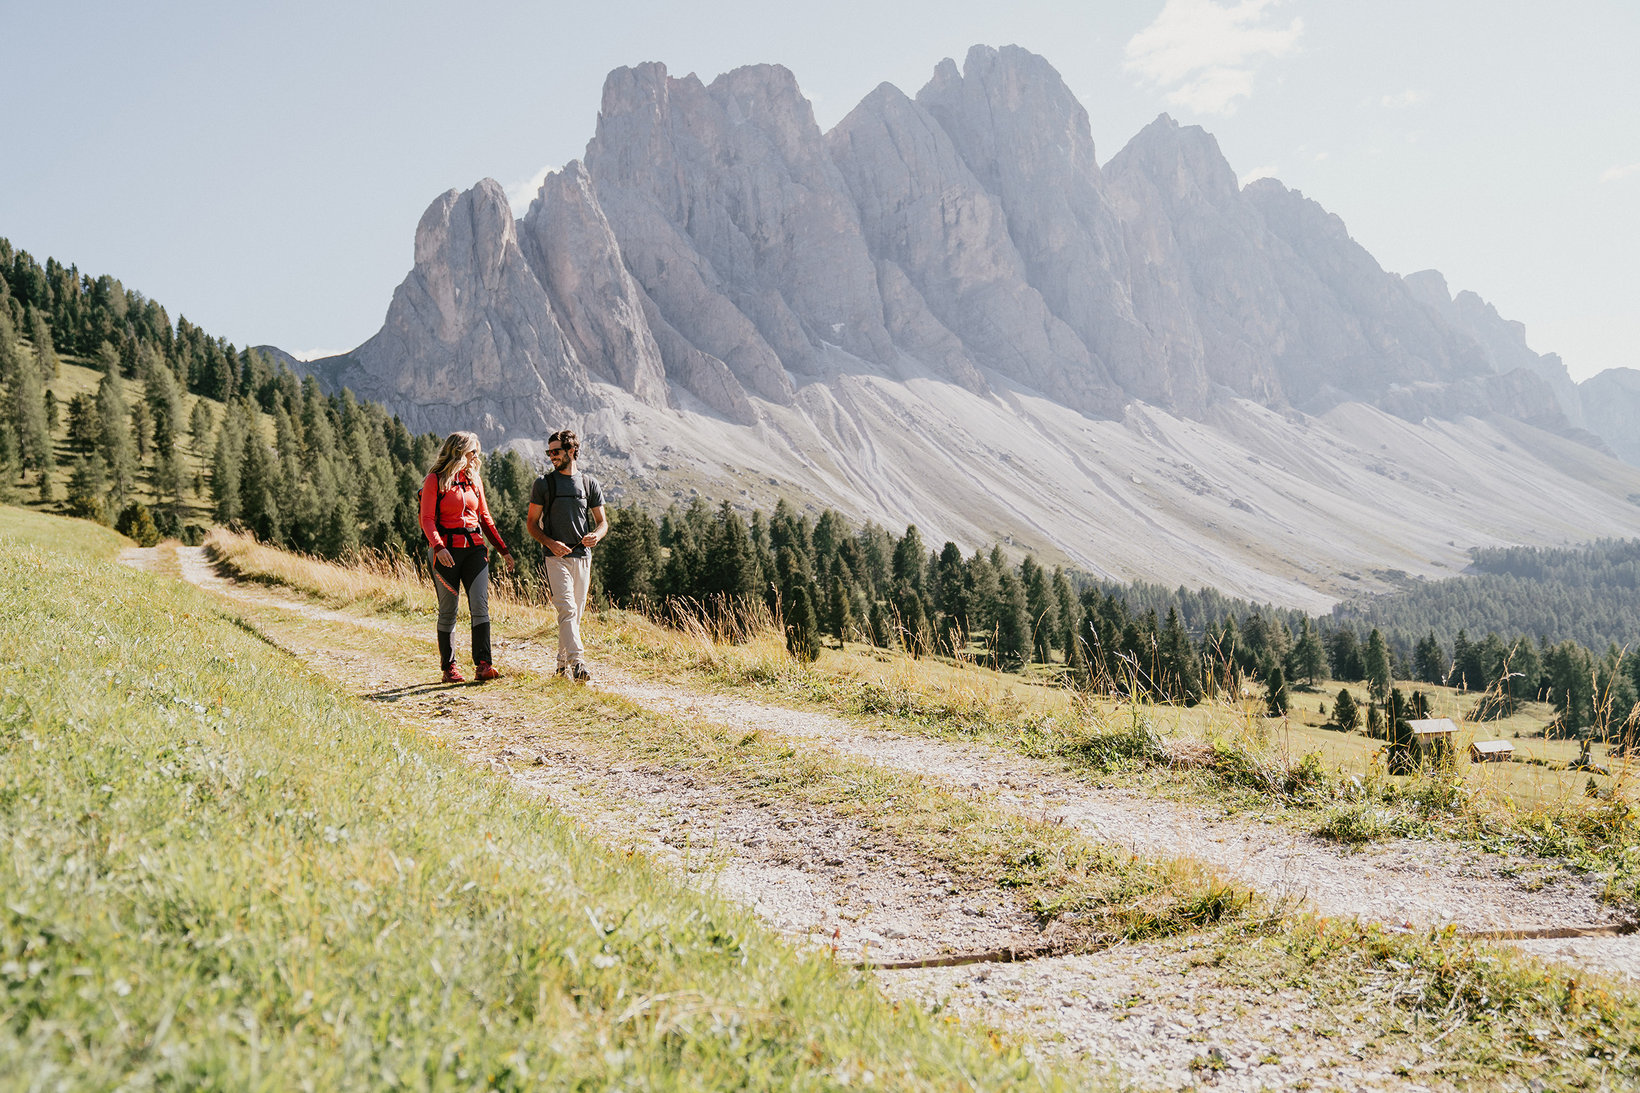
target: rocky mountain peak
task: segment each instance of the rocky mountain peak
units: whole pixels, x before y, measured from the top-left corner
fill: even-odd
[[[1382,511],[1401,514],[1394,564],[1419,573],[1509,525],[1547,542],[1573,534],[1631,534],[1640,521],[1613,500],[1640,494],[1640,478],[1596,450],[1580,419],[1634,460],[1640,386],[1617,374],[1577,389],[1558,358],[1528,349],[1523,330],[1470,292],[1453,296],[1439,273],[1388,274],[1322,205],[1272,179],[1241,186],[1213,136],[1162,114],[1100,168],[1087,114],[1049,62],[1019,47],[977,47],[940,65],[914,98],[883,83],[825,134],[791,71],[755,64],[703,81],[652,62],[610,72],[586,157],[548,174],[527,213],[515,223],[501,187],[489,179],[436,197],[417,226],[414,265],[396,291],[381,331],[352,353],[310,366],[328,383],[386,403],[413,429],[477,428],[488,443],[532,441],[568,424],[602,441],[600,473],[665,505],[675,489],[716,478],[757,504],[784,492],[977,547],[1003,539],[1110,574],[1209,580],[1255,596],[1323,596],[1324,573],[1382,565]],[[1371,512],[1343,498],[1381,497]]]

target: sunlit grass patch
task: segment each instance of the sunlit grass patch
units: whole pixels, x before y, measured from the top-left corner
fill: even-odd
[[[687,890],[640,859],[607,854],[570,822],[326,685],[280,651],[229,621],[206,595],[71,553],[42,557],[0,537],[0,597],[15,658],[0,703],[0,1070],[44,1086],[318,1086],[796,1088],[864,1081],[915,1088],[1051,1084],[1016,1053],[882,1001],[867,981],[822,957],[800,957],[760,928],[748,912]]]
[[[1406,932],[1338,920],[1302,919],[1271,929],[1258,923],[1227,928],[1217,958],[1225,973],[1262,989],[1297,988],[1335,1022],[1331,1032],[1341,1046],[1371,1044],[1373,1052],[1397,1049],[1418,1062],[1396,1073],[1447,1079],[1476,1088],[1494,1088],[1504,1079],[1520,1087],[1613,1089],[1632,1088],[1640,1079],[1640,1001],[1632,990],[1599,977],[1538,961],[1510,947],[1462,939],[1449,930]]]
[[[0,505],[0,533],[11,542],[12,548],[40,557],[68,554],[103,560],[113,559],[123,549],[134,544],[110,528],[92,521],[56,517],[18,506]]]

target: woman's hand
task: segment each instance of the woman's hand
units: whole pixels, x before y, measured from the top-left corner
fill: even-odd
[[[454,564],[453,556],[447,548],[440,548],[435,554],[435,559],[438,565],[448,568],[452,568]]]
[[[510,553],[503,556],[509,573],[516,574],[518,562],[515,556]]]

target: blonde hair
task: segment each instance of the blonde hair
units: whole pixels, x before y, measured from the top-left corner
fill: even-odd
[[[430,473],[436,477],[441,492],[449,489],[451,482],[468,454],[481,452],[480,443],[476,433],[459,431],[449,435],[443,443]],[[482,489],[479,465],[476,460],[470,472],[475,487]]]

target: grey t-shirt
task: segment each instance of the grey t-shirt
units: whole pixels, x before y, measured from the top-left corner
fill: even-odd
[[[594,528],[589,514],[591,509],[602,507],[604,503],[598,482],[592,477],[579,471],[570,477],[554,471],[537,479],[532,489],[530,504],[542,506],[542,527],[548,537],[572,547],[570,557],[584,557],[589,551],[580,541]]]

